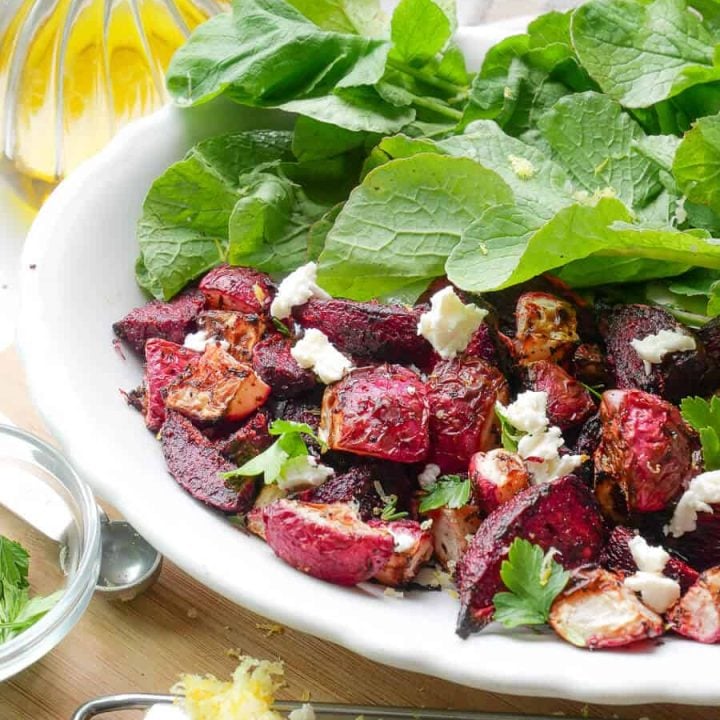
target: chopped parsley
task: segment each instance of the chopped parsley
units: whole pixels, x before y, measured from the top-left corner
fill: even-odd
[[[430,487],[427,493],[420,502],[419,511],[423,513],[442,507],[453,509],[461,508],[469,502],[471,494],[471,486],[470,479],[457,475],[446,475],[439,478],[437,482]]]
[[[704,465],[707,471],[720,469],[720,397],[713,396],[710,401],[697,397],[687,397],[681,401],[681,413],[686,422],[692,426],[699,434],[701,442]]]

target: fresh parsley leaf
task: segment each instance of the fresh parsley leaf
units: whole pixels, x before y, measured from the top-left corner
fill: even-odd
[[[397,508],[398,497],[394,493],[386,497],[386,503],[380,514],[380,518],[385,521],[399,520],[408,516],[408,512],[404,511],[398,511]]]
[[[553,559],[553,551],[546,553],[539,547],[522,538],[516,538],[510,547],[507,559],[501,564],[501,578],[508,591],[497,593],[493,599],[495,610],[494,619],[509,628],[525,625],[546,624],[553,601],[566,587],[571,574]]]
[[[458,475],[447,475],[438,479],[436,483],[429,488],[428,492],[422,499],[418,510],[423,513],[442,507],[447,507],[451,509],[457,509],[462,507],[469,502],[471,494],[471,483],[469,478],[464,478]]]
[[[28,586],[29,554],[20,544],[0,535],[0,579],[16,587],[23,588]]]
[[[720,469],[720,397],[714,396],[708,401],[700,397],[685,397],[681,403],[681,412],[683,417],[700,435],[704,465],[706,470],[715,470]]]
[[[519,441],[523,434],[512,425],[502,411],[500,406],[496,403],[495,408],[495,414],[500,424],[501,432],[501,443],[504,449],[513,452],[517,452]]]
[[[274,482],[280,477],[287,466],[294,459],[309,454],[307,446],[302,436],[307,435],[321,444],[321,449],[325,448],[324,443],[320,442],[311,426],[305,423],[277,419],[271,423],[268,429],[269,434],[279,438],[264,451],[234,470],[220,475],[225,479],[263,475],[265,484],[270,484]]]

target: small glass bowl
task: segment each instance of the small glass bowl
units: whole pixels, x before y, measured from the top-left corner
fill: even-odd
[[[94,592],[99,572],[101,552],[100,520],[96,503],[90,488],[82,481],[68,462],[58,451],[27,432],[11,426],[0,425],[0,533],[21,543],[30,553],[30,593],[45,595],[61,589],[63,593],[56,605],[34,625],[10,640],[0,644],[0,681],[16,674],[41,658],[56,646],[78,621],[87,607]]]

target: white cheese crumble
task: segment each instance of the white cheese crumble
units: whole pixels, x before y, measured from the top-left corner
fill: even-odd
[[[488,314],[487,310],[480,308],[473,304],[464,305],[451,286],[436,292],[430,300],[431,309],[421,315],[418,325],[418,334],[426,338],[442,358],[447,359],[454,358],[457,354],[465,349],[473,335]]]
[[[350,360],[335,348],[324,333],[314,328],[306,329],[304,336],[291,349],[291,355],[302,368],[311,369],[325,385],[340,380],[353,366]]]
[[[439,466],[435,464],[427,464],[417,477],[418,483],[423,490],[429,490],[437,481],[441,474],[441,470]]]
[[[504,469],[504,464],[499,463],[498,457],[505,451],[499,449],[495,449],[484,453],[480,459],[475,462],[475,472],[481,478],[488,481],[497,486],[501,486],[506,483],[508,476]]]
[[[552,481],[570,473],[584,461],[582,455],[559,455],[559,449],[565,444],[560,427],[548,427],[549,423],[547,416],[547,401],[548,397],[546,392],[527,391],[520,394],[514,402],[507,406],[498,405],[498,409],[512,426],[525,433],[518,442],[518,454],[524,459],[535,484]]]
[[[681,594],[681,588],[677,581],[662,574],[670,557],[668,553],[661,547],[649,546],[642,536],[635,536],[629,543],[629,548],[638,570],[635,574],[626,578],[623,583],[632,591],[640,593],[642,601],[646,606],[658,613],[664,613],[678,600]]]
[[[649,335],[642,339],[633,339],[630,344],[643,361],[645,372],[649,375],[652,369],[652,364],[660,363],[666,354],[678,351],[688,351],[696,349],[696,341],[691,335],[673,330],[662,330],[655,334]]]
[[[713,512],[712,504],[720,503],[720,470],[701,473],[694,478],[676,506],[674,513],[669,525],[665,527],[665,534],[671,534],[676,538],[681,536],[688,532],[696,531],[697,525],[697,512]]]
[[[517,399],[506,407],[500,406],[501,413],[513,427],[527,433],[533,433],[544,429],[549,423],[546,412],[548,396],[547,392],[527,391],[518,395]]]
[[[402,528],[395,528],[390,525],[386,527],[394,539],[394,552],[399,553],[405,553],[411,550],[416,545],[416,539],[414,534]]]
[[[209,336],[206,331],[202,330],[195,333],[191,333],[186,336],[183,344],[186,348],[200,352],[204,352],[207,346],[211,344],[216,344],[226,351],[229,349],[229,343],[225,340],[218,340],[213,336]]]
[[[310,262],[300,267],[291,273],[281,282],[276,295],[271,304],[271,315],[281,320],[289,317],[293,307],[305,304],[312,298],[329,299],[330,295],[317,285],[317,266],[315,262]]]
[[[302,455],[290,459],[285,463],[276,483],[281,489],[289,491],[319,486],[334,475],[334,470],[317,462],[316,458],[310,455]]]

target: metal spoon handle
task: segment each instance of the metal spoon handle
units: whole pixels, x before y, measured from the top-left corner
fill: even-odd
[[[364,717],[368,720],[376,720],[394,718],[420,720],[557,720],[549,716],[525,715],[511,714],[410,708],[379,706],[358,706],[341,704],[319,703],[313,702],[312,706],[316,715],[324,720]],[[70,720],[89,720],[103,714],[123,710],[145,710],[156,704],[172,704],[178,696],[157,694],[122,694],[99,698],[91,701],[82,706],[76,711]],[[293,701],[284,701],[274,703],[274,710],[285,713],[301,707],[302,703]],[[567,718],[564,720],[581,720],[578,718]]]

